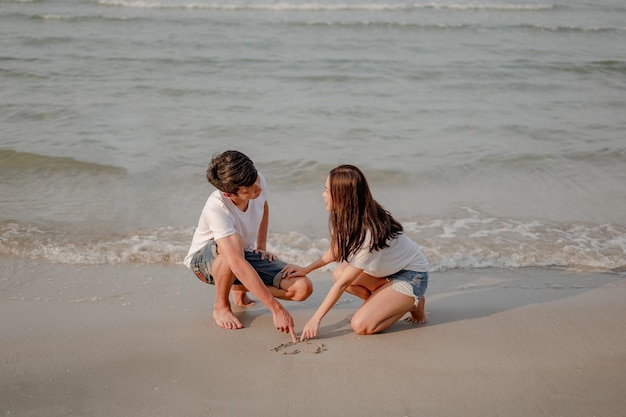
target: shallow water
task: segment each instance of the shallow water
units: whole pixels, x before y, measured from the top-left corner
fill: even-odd
[[[418,2],[381,1],[305,2],[171,0],[153,1],[0,1],[0,254],[43,258],[62,263],[179,263],[185,254],[200,210],[211,189],[203,175],[211,154],[233,147],[247,153],[267,177],[271,194],[271,247],[288,261],[307,262],[326,246],[327,226],[321,194],[326,173],[339,163],[353,163],[364,169],[377,199],[406,225],[407,233],[421,245],[437,271],[451,268],[553,266],[584,270],[623,270],[626,266],[626,140],[626,63],[624,56],[626,7],[619,2],[476,1]]]

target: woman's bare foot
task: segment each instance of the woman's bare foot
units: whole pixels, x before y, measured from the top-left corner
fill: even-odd
[[[240,329],[244,327],[239,320],[234,315],[229,307],[225,307],[220,309],[214,309],[213,317],[217,325],[222,328],[229,329]]]
[[[426,322],[425,305],[425,298],[426,297],[422,296],[418,303],[417,307],[410,311],[411,317],[407,317],[407,321],[414,323],[420,324],[424,324]]]
[[[241,290],[231,289],[231,293],[233,297],[233,302],[237,305],[242,307],[249,308],[257,304],[256,303],[256,302],[250,299],[247,294],[247,291],[243,290]]]

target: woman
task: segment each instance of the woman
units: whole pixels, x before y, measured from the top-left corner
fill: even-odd
[[[317,337],[322,319],[340,298],[344,291],[354,294],[365,301],[351,319],[351,326],[357,334],[376,334],[388,328],[405,314],[411,312],[411,322],[424,323],[426,319],[424,310],[425,302],[424,294],[428,283],[428,262],[419,247],[404,234],[402,226],[379,204],[373,199],[366,178],[357,167],[350,165],[340,165],[329,172],[323,195],[327,210],[330,214],[329,223],[331,239],[331,246],[322,257],[306,267],[288,265],[283,271],[286,277],[302,276],[331,262],[340,262],[333,274],[333,284],[323,302],[303,329],[301,341]]]

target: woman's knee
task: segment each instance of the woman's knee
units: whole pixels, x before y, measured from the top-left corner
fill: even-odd
[[[350,324],[354,332],[359,335],[367,335],[372,334],[372,330],[370,326],[360,318],[355,315],[351,320]]]

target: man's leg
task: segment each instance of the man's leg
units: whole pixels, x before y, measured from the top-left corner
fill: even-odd
[[[286,279],[282,279],[280,283],[280,289],[272,285],[267,286],[269,290],[274,297],[282,300],[299,301],[304,301],[312,294],[313,290],[312,283],[309,278],[305,276]],[[233,298],[234,304],[247,308],[256,305],[256,302],[250,299],[247,294],[248,290],[242,285],[233,285],[231,291]]]
[[[283,269],[286,265],[286,263],[277,259],[271,261],[262,258],[261,254],[252,252],[245,252],[245,258],[256,271],[273,296],[278,299],[294,301],[302,301],[308,298],[313,292],[313,284],[307,276],[302,277],[283,278]]]
[[[308,277],[304,276],[305,277],[298,277],[286,279],[282,279],[280,282],[280,288],[269,286],[270,291],[274,297],[285,300],[296,301],[304,301],[312,294],[313,290],[312,283]]]
[[[245,308],[249,308],[257,304],[252,300],[248,297],[248,291],[246,287],[242,285],[233,284],[230,291],[233,297],[233,302],[237,305]]]
[[[244,327],[232,312],[229,297],[230,291],[235,278],[224,258],[218,254],[213,263],[211,273],[215,280],[216,294],[213,317],[217,325],[222,328],[229,329],[239,329]]]

